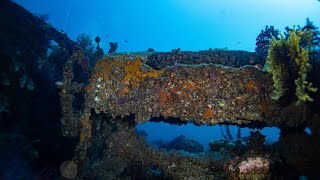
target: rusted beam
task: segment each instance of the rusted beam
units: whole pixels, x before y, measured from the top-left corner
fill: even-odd
[[[261,67],[264,65],[265,60],[260,57],[254,52],[243,51],[237,50],[210,49],[209,50],[195,51],[182,51],[174,50],[171,52],[155,52],[148,56],[147,62],[146,64],[155,69],[160,69],[164,68],[168,66],[175,66],[179,64],[191,64],[189,65],[196,64],[204,63],[221,64],[227,66],[234,67],[238,68],[239,67],[247,65],[251,65]]]
[[[271,75],[252,66],[247,66],[239,68],[233,68],[220,65],[208,64],[171,66],[160,70],[155,70],[142,63],[143,61],[139,55],[133,56],[120,55],[111,57],[106,56],[101,61],[97,63],[93,71],[89,84],[86,88],[86,108],[94,108],[98,113],[101,112],[109,113],[113,116],[123,116],[131,114],[135,114],[135,121],[140,123],[148,121],[154,117],[177,117],[186,122],[191,121],[197,124],[203,124],[232,123],[241,125],[260,126],[280,126],[284,125],[295,126],[302,124],[305,119],[301,116],[306,112],[299,107],[292,105],[293,106],[282,107],[275,101],[270,98],[273,91],[273,85]]]

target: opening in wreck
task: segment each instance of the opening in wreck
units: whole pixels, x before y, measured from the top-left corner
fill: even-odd
[[[280,133],[280,129],[276,127],[267,127],[260,129],[254,128],[240,127],[236,125],[216,125],[210,126],[204,125],[198,126],[190,122],[191,123],[176,125],[178,124],[172,124],[165,122],[148,122],[141,124],[136,125],[136,133],[140,136],[146,139],[149,145],[157,149],[174,150],[181,150],[190,153],[197,153],[206,152],[210,150],[210,144],[214,146],[214,143],[222,142],[227,143],[233,143],[237,141],[244,144],[247,142],[250,136],[250,132],[255,132],[259,131],[265,138],[265,144],[271,144],[277,142],[279,139]]]

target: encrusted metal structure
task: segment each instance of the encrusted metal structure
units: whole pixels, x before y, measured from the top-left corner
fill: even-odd
[[[291,126],[295,126],[301,124],[301,113],[296,106],[280,107],[271,97],[273,90],[272,80],[269,74],[258,69],[252,66],[246,66],[239,68],[233,68],[221,65],[208,64],[188,65],[184,65],[180,64],[159,70],[155,70],[142,63],[141,57],[137,54],[135,57],[124,55],[121,55],[111,58],[107,56],[97,63],[90,78],[89,83],[86,87],[86,101],[89,105],[86,108],[93,108],[98,113],[100,112],[109,113],[114,117],[135,114],[135,121],[139,123],[146,122],[155,117],[176,117],[183,121],[192,121],[198,124],[206,124],[210,125],[224,122],[238,124],[263,123],[267,126],[279,126],[285,124]]]
[[[1,27],[0,38],[1,75],[2,79],[0,98],[1,124],[2,136],[0,140],[6,152],[19,146],[28,147],[18,152],[18,161],[33,159],[37,149],[41,151],[39,159],[28,162],[24,161],[20,169],[24,167],[29,171],[31,166],[37,164],[36,170],[42,165],[47,167],[48,157],[55,161],[56,165],[49,163],[53,168],[61,162],[60,173],[55,179],[227,179],[299,179],[302,175],[312,179],[319,179],[320,146],[319,142],[320,126],[319,106],[320,93],[312,94],[314,102],[300,106],[290,105],[291,102],[271,100],[273,85],[270,74],[261,71],[264,61],[253,52],[239,51],[229,51],[225,49],[212,49],[196,52],[176,50],[169,52],[155,52],[151,49],[147,52],[120,54],[109,54],[98,61],[92,70],[87,58],[81,49],[61,31],[56,30],[45,22],[45,16],[36,17],[10,0],[3,0],[0,9],[0,23]],[[231,123],[247,127],[277,126],[281,128],[280,140],[272,145],[265,143],[265,136],[257,132],[251,132],[249,138],[243,137],[236,140],[215,140],[210,143],[210,150],[206,152],[194,151],[202,148],[201,144],[189,139],[180,139],[179,148],[164,146],[153,147],[149,145],[144,138],[135,128],[138,123],[143,123],[150,121],[165,121],[172,124],[182,124],[190,122],[200,125],[227,124]],[[319,72],[320,62],[314,62],[309,78],[319,90],[320,88]],[[53,179],[45,167],[39,174],[33,171],[34,179]],[[58,90],[52,86],[55,81],[59,91],[62,119],[60,116],[59,105],[56,101]],[[11,173],[5,169],[6,174],[15,174],[17,178],[22,178],[18,172]],[[25,133],[21,142],[15,133]],[[63,138],[59,135],[58,125],[61,125]],[[311,134],[304,131],[305,126],[310,128]],[[38,138],[35,149],[30,148]],[[11,134],[2,134],[8,130]]]
[[[248,150],[242,153],[243,157],[234,161],[225,160],[221,162],[216,160],[208,153],[190,156],[179,153],[158,151],[147,145],[145,141],[135,133],[134,129],[136,124],[160,119],[173,124],[192,122],[198,125],[208,125],[228,123],[251,127],[277,126],[282,127],[298,127],[305,123],[309,115],[307,109],[294,105],[282,106],[271,98],[274,88],[270,74],[264,72],[253,66],[245,66],[237,68],[213,64],[205,64],[187,65],[178,63],[161,69],[154,69],[146,65],[152,54],[139,53],[107,55],[97,62],[92,71],[87,85],[80,84],[73,80],[73,64],[80,61],[84,57],[81,49],[76,48],[73,54],[64,67],[64,81],[56,83],[60,89],[61,103],[64,117],[62,130],[65,136],[79,137],[79,143],[75,151],[74,161],[79,165],[80,176],[85,178],[91,176],[85,173],[99,172],[99,178],[105,178],[109,172],[113,172],[115,177],[120,168],[138,167],[148,167],[150,172],[150,167],[156,167],[157,171],[165,174],[160,175],[169,179],[194,178],[206,179],[217,177],[224,178],[228,176],[232,178],[253,175],[240,172],[238,167],[246,162],[245,158],[265,157],[266,164],[259,177],[273,177],[274,173],[270,170],[279,165],[277,156],[271,157],[261,148],[264,140],[252,141],[258,148],[254,154]],[[74,110],[73,103],[78,93],[83,95],[83,108],[79,111]],[[103,158],[92,162],[88,160],[92,153],[96,154],[98,148],[103,146]],[[107,162],[113,162],[117,167],[105,164]],[[100,166],[94,166],[97,162]]]

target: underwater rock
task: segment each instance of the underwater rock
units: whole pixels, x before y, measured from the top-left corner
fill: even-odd
[[[126,118],[119,118],[111,120],[117,123],[115,130],[112,134],[105,139],[105,145],[104,154],[108,159],[117,157],[117,161],[127,167],[126,169],[139,169],[134,172],[130,172],[130,177],[141,172],[147,171],[150,173],[143,174],[143,176],[137,179],[151,179],[145,177],[153,177],[157,174],[163,174],[161,179],[183,179],[187,177],[193,179],[213,179],[213,172],[210,172],[210,158],[202,154],[193,155],[191,156],[175,151],[170,151],[158,150],[148,145],[144,139],[136,134],[133,122],[132,122]],[[120,173],[124,175],[129,172],[124,173]],[[119,179],[124,179],[123,177],[119,177]],[[112,123],[108,125],[114,124]]]
[[[218,139],[220,140],[215,140],[209,143],[210,151],[217,153],[220,155],[225,157],[230,156],[234,157],[235,156],[242,156],[247,149],[245,143],[240,140],[232,140]]]
[[[182,150],[191,153],[200,153],[204,151],[204,149],[203,147],[198,141],[190,139],[183,135],[180,135],[168,142],[167,143],[160,140],[159,141],[155,141],[155,145],[159,147],[157,148],[162,148],[167,150],[168,151],[173,150],[171,149],[178,150]]]

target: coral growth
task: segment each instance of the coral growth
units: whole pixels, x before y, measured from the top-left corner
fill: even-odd
[[[272,99],[277,100],[281,98],[285,93],[288,90],[284,87],[285,85],[285,77],[288,74],[287,69],[285,64],[281,63],[281,59],[287,59],[287,55],[284,53],[286,53],[283,49],[285,46],[285,40],[283,36],[282,35],[280,40],[276,40],[276,38],[272,38],[270,42],[270,47],[268,53],[268,58],[266,62],[267,71],[273,74],[272,75],[272,76],[275,88],[273,96],[272,94]]]
[[[265,59],[267,58],[269,46],[270,45],[270,41],[272,38],[273,37],[277,40],[279,40],[279,30],[275,29],[274,30],[274,26],[269,26],[271,27],[266,26],[264,30],[261,30],[261,32],[256,39],[256,46],[255,50],[257,54],[258,55],[262,58]]]
[[[216,111],[212,109],[208,109],[205,111],[204,118],[213,118],[216,112],[214,112]]]
[[[96,48],[96,52],[94,54],[96,62],[97,61],[103,57],[104,53],[103,49],[100,47],[100,43],[101,39],[99,36],[96,36],[95,41],[97,44]]]
[[[85,56],[85,58],[84,58],[87,62],[88,66],[94,66],[97,61],[103,57],[104,53],[103,49],[100,46],[100,44],[101,38],[98,36],[94,39],[97,45],[96,44],[96,48],[93,46],[91,38],[89,35],[83,33],[79,35],[78,35],[76,40],[78,44],[82,49]],[[95,48],[97,50],[94,50]]]
[[[252,80],[251,80],[246,83],[246,87],[249,91],[253,91],[255,87],[255,82]]]
[[[239,168],[240,178],[242,177],[240,176],[244,176],[248,174],[268,174],[269,172],[269,168],[270,164],[269,160],[261,157],[256,157],[254,158],[248,158],[247,160],[243,161],[239,164]]]
[[[80,134],[80,142],[82,142],[86,140],[91,138],[91,123],[89,117],[81,117],[80,120],[81,131]]]
[[[261,158],[261,157],[260,157],[253,158],[249,158],[245,161],[242,161],[239,166],[239,169],[240,173],[244,173],[246,174],[252,172],[268,172],[269,170],[269,162],[266,160]]]
[[[299,47],[299,43],[301,39],[302,36],[306,36],[309,37],[309,41],[311,41],[311,38],[310,31],[299,31],[298,34],[293,31],[290,32],[290,33],[287,41],[289,46],[289,53],[290,59],[295,60],[295,62],[297,66],[298,72],[298,77],[295,81],[296,89],[296,95],[298,99],[297,104],[300,104],[304,102],[312,102],[313,100],[308,93],[308,91],[311,92],[316,92],[317,90],[316,88],[312,87],[312,83],[307,81],[307,74],[309,70],[310,72],[311,66],[308,61],[309,57],[308,50]]]
[[[116,42],[109,42],[110,46],[110,48],[108,52],[108,54],[116,52],[116,51],[118,47],[118,43]]]
[[[295,86],[295,94],[297,98],[297,104],[301,104],[305,102],[312,102],[312,98],[310,97],[309,92],[315,92],[317,89],[312,87],[312,83],[307,81],[307,75],[311,68],[309,62],[308,50],[300,46],[300,42],[301,38],[307,39],[311,40],[311,35],[309,31],[296,31],[294,28],[289,34],[286,40],[282,35],[280,40],[276,40],[276,38],[272,38],[268,54],[267,67],[268,72],[272,72],[275,90],[273,95],[271,99],[278,100],[285,95],[289,96],[293,90],[292,90]]]
[[[146,78],[150,77],[151,78],[157,78],[162,72],[163,74],[163,70],[161,71],[152,70],[144,73],[144,72],[141,71],[141,60],[138,58],[134,60],[130,60],[126,61],[124,66],[125,76],[123,79],[123,81],[126,85],[127,84],[131,85],[135,87]]]
[[[83,33],[79,35],[78,35],[76,39],[76,41],[81,48],[86,52],[88,52],[92,54],[93,52],[93,48],[92,41],[89,35]]]
[[[273,177],[272,173],[271,168],[273,165],[272,161],[266,156],[252,156],[254,157],[249,157],[244,160],[236,159],[231,161],[227,163],[226,170],[228,175],[228,179],[252,180],[259,179],[270,179]]]
[[[301,32],[306,31],[307,33],[302,36],[301,37],[300,45],[304,48],[310,50],[308,51],[312,51],[308,53],[312,53],[319,48],[320,44],[320,33],[318,29],[308,17],[306,20],[306,24],[302,27],[298,26],[298,30],[303,31]],[[286,31],[285,34],[287,38],[293,29],[288,27],[285,27]]]
[[[64,78],[62,82],[56,82],[57,87],[62,90],[59,92],[60,98],[60,103],[62,110],[63,115],[62,120],[62,124],[63,122],[64,126],[62,126],[62,131],[63,135],[68,136],[74,137],[78,135],[78,131],[77,130],[79,126],[79,118],[78,114],[74,111],[73,107],[73,103],[75,98],[74,94],[78,93],[82,91],[84,85],[73,81],[74,76],[73,69],[73,64],[84,58],[84,56],[83,51],[79,48],[75,48],[74,52],[68,60],[65,65],[63,71],[63,78]]]
[[[160,70],[155,70],[144,64],[145,59],[141,56],[129,55],[109,55],[104,57],[97,63],[90,77],[89,83],[86,87],[86,95],[88,103],[97,113],[104,112],[109,112],[113,116],[122,116],[131,114],[135,114],[135,118],[136,122],[144,122],[153,117],[178,117],[183,121],[193,120],[198,124],[213,124],[226,121],[241,124],[250,123],[253,121],[263,121],[273,123],[280,123],[282,120],[274,121],[267,117],[276,115],[281,118],[283,113],[286,114],[286,110],[281,110],[268,98],[272,92],[272,82],[269,75],[253,67],[249,66],[237,69],[218,65],[179,65],[175,67],[170,67]],[[262,106],[256,106],[257,103],[262,104]]]

